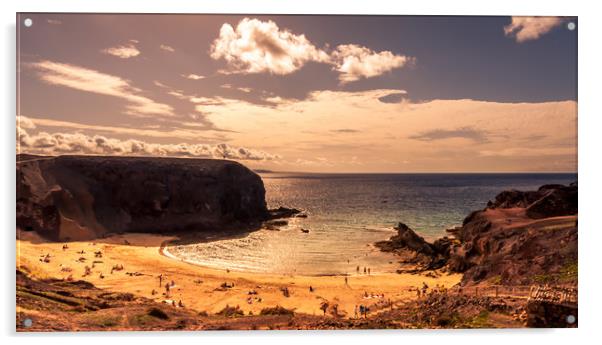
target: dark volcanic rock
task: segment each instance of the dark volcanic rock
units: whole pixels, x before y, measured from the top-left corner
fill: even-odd
[[[512,208],[519,207],[523,208],[526,207],[540,198],[540,194],[536,191],[527,191],[527,192],[515,190],[511,190],[507,191],[503,191],[496,196],[494,202],[490,201],[487,206],[489,208]]]
[[[539,192],[543,195],[539,199],[527,207],[526,214],[531,218],[537,219],[542,218],[560,216],[577,214],[578,210],[578,198],[577,187],[576,185],[567,187],[554,185],[555,186],[544,189],[541,189],[549,186],[544,186],[539,189]]]
[[[557,184],[543,185],[536,191],[522,191],[514,190],[502,192],[496,196],[495,200],[488,203],[487,207],[492,209],[501,208],[527,208],[527,215],[533,219],[577,214],[578,207],[577,192],[577,184],[576,182],[566,186]]]
[[[486,209],[472,212],[464,220],[462,226],[453,229],[454,239],[443,237],[430,244],[404,224],[400,223],[398,227],[398,233],[389,240],[376,243],[377,247],[384,251],[394,252],[402,255],[410,251],[415,253],[415,263],[421,263],[424,270],[446,266],[449,271],[463,273],[462,285],[479,284],[485,282],[508,285],[524,285],[536,283],[576,284],[577,276],[577,183],[568,186],[558,185],[544,185],[536,191],[524,192],[514,190],[499,193],[494,202],[489,203]]]
[[[462,244],[453,248],[448,265],[451,271],[464,272],[462,284],[474,284],[491,279],[504,284],[561,283],[572,283],[576,282],[577,242],[577,183],[568,186],[558,185],[544,185],[536,191],[526,192],[513,191],[500,193],[493,204],[483,211],[475,211],[466,218],[456,235]]]
[[[276,209],[271,209],[268,211],[270,219],[287,218],[297,216],[301,214],[302,214],[300,210],[293,208],[291,208],[283,207],[282,206]]]
[[[394,252],[399,254],[401,250],[406,250],[415,254],[412,259],[412,263],[420,264],[423,269],[435,269],[444,266],[449,255],[452,242],[449,238],[445,237],[437,240],[432,244],[427,242],[424,238],[420,236],[413,230],[403,223],[399,223],[395,228],[399,233],[388,240],[375,243],[377,247],[386,252]]]
[[[195,231],[211,228],[257,223],[269,218],[265,200],[265,190],[260,177],[239,163],[223,160],[127,157],[73,156],[61,156],[26,160],[17,163],[17,225],[25,230],[34,230],[51,239],[71,239],[92,238],[113,232],[144,232]]]

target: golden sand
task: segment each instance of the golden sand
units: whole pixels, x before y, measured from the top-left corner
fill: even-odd
[[[252,311],[256,315],[261,309],[278,305],[300,312],[311,314],[323,314],[319,307],[323,301],[340,305],[338,310],[353,318],[356,305],[373,306],[372,310],[379,310],[378,306],[390,302],[394,303],[415,298],[417,292],[409,290],[423,285],[423,281],[431,287],[437,284],[449,288],[460,281],[461,274],[443,274],[435,278],[417,274],[381,274],[348,276],[347,285],[344,276],[293,276],[229,271],[197,266],[161,254],[161,243],[175,238],[151,234],[134,234],[116,235],[93,242],[87,241],[67,243],[68,248],[63,249],[64,243],[47,242],[34,233],[18,231],[17,250],[17,267],[23,267],[35,277],[48,278],[83,280],[90,282],[101,288],[117,292],[127,292],[159,301],[181,301],[185,307],[210,313],[218,312],[227,305],[240,307],[247,314]],[[165,284],[173,281],[175,285],[170,288],[169,295],[165,295]],[[110,272],[115,265],[123,265],[123,270]],[[92,274],[84,276],[86,265],[91,268]],[[221,288],[222,283],[234,284],[232,288]],[[289,297],[284,297],[283,288],[288,288]],[[103,257],[95,257],[95,252],[101,251]],[[159,284],[159,275],[163,275],[161,287]],[[45,262],[45,255],[49,255],[49,262]],[[252,290],[258,294],[249,294]],[[314,291],[309,291],[310,285]]]

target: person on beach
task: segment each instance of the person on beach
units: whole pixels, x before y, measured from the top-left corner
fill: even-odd
[[[369,267],[368,269],[368,274],[369,276],[371,271]]]
[[[363,272],[365,275],[367,271],[366,272],[366,267],[364,267]]]
[[[312,286],[310,284],[309,288],[309,292],[312,292],[312,294],[314,290]]]
[[[344,277],[345,285],[348,285],[348,277],[346,276]]]
[[[354,318],[357,319],[358,317],[358,305],[355,305],[354,310]]]
[[[356,273],[358,273],[358,275],[360,271],[360,267],[359,264],[356,268]]]
[[[158,277],[159,281],[159,287],[163,286],[162,285],[162,282],[163,276],[161,273]]]

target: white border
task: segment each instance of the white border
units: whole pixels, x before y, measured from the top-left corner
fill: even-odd
[[[440,344],[465,343],[509,344],[527,342],[554,344],[587,343],[589,339],[599,338],[595,332],[600,321],[601,296],[599,247],[602,243],[600,221],[597,217],[602,193],[598,179],[602,178],[598,148],[602,148],[599,99],[600,85],[600,39],[599,8],[594,1],[539,1],[502,0],[495,2],[478,0],[430,1],[401,1],[397,2],[380,0],[354,1],[303,0],[299,1],[268,0],[196,1],[187,0],[147,1],[106,0],[100,1],[64,0],[22,0],[17,3],[13,1],[2,1],[2,44],[1,103],[4,108],[2,126],[2,181],[0,215],[4,225],[1,229],[3,240],[2,263],[3,281],[0,285],[2,299],[0,313],[3,336],[10,342],[39,345],[41,341],[58,340],[63,344],[80,343],[102,344],[107,341],[131,341],[133,336],[141,336],[147,344],[220,343],[226,342],[273,344],[306,344],[310,342],[357,344],[373,343],[379,341],[412,344],[436,343]],[[579,16],[579,113],[579,136],[580,234],[579,249],[580,291],[579,330],[525,330],[367,331],[243,332],[157,333],[98,333],[82,335],[60,334],[22,336],[14,334],[14,252],[14,213],[15,177],[14,172],[15,108],[15,16],[16,11],[23,12],[204,13],[228,13],[279,14],[284,13],[307,14],[414,14],[437,15],[546,15]]]

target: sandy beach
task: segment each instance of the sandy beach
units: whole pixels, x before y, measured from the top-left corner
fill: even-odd
[[[104,289],[119,292],[129,292],[161,302],[181,301],[184,306],[199,312],[215,313],[227,306],[239,306],[247,314],[256,314],[264,308],[279,305],[295,311],[312,315],[321,315],[320,305],[324,301],[339,305],[339,313],[347,317],[354,317],[356,304],[368,306],[374,311],[384,308],[389,304],[416,298],[414,288],[422,286],[423,282],[432,287],[436,285],[450,287],[460,282],[461,274],[441,274],[437,277],[430,277],[420,274],[380,274],[366,275],[362,274],[348,276],[346,284],[344,276],[294,276],[239,272],[202,267],[162,255],[161,244],[176,238],[152,234],[133,233],[112,236],[94,241],[68,242],[48,242],[32,232],[18,231],[17,250],[17,267],[28,271],[33,277],[84,280]],[[175,285],[170,288],[169,295],[165,295],[165,284],[173,281]],[[86,266],[91,267],[91,273],[85,276]],[[115,266],[123,266],[122,270],[111,270]],[[160,286],[159,275],[164,276]],[[97,257],[96,252],[101,252],[102,257]],[[289,297],[282,291],[288,289]],[[230,287],[223,287],[224,282]]]

